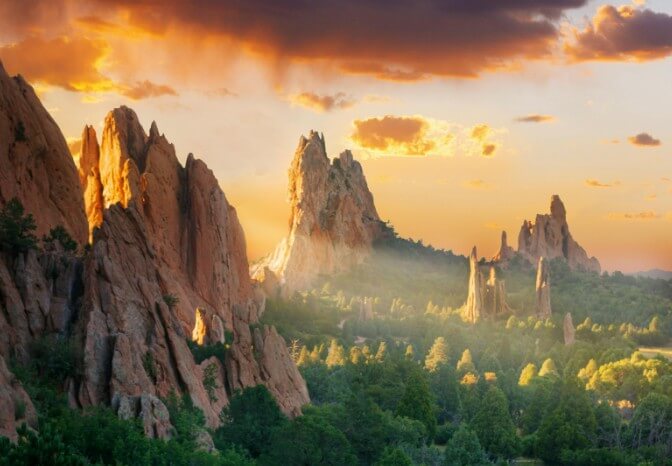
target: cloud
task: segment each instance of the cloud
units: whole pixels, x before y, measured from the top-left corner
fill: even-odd
[[[472,180],[465,181],[464,186],[471,189],[482,190],[490,189],[492,186],[487,182],[481,179],[472,179]]]
[[[78,38],[58,37],[50,40],[35,36],[13,44],[0,47],[0,56],[7,70],[12,73],[20,73],[30,81],[63,88],[72,91],[81,91],[86,92],[115,90],[116,86],[114,82],[99,72],[98,66],[108,53],[108,46],[104,41],[77,37]]]
[[[219,87],[221,88],[212,89],[205,92],[207,96],[218,97],[236,97],[240,96],[236,93],[225,87]]]
[[[290,95],[288,98],[292,105],[302,106],[303,107],[318,112],[328,112],[337,109],[345,109],[350,108],[357,102],[353,99],[348,97],[345,93],[341,92],[331,95],[321,95],[311,92],[302,92],[302,93]]]
[[[571,61],[646,61],[664,58],[672,54],[672,16],[664,13],[657,13],[649,9],[640,9],[630,6],[615,7],[610,5],[603,5],[598,10],[591,22],[581,31],[577,29],[572,30],[573,41],[565,43],[564,49]]]
[[[585,185],[589,187],[598,188],[610,188],[615,187],[620,185],[620,181],[615,181],[611,183],[603,183],[596,179],[586,179],[585,181]]]
[[[156,35],[177,31],[239,43],[239,48],[267,58],[274,65],[283,60],[302,63],[313,62],[326,63],[349,73],[370,75],[382,79],[410,81],[436,76],[475,77],[484,71],[509,70],[523,60],[547,58],[557,43],[559,21],[568,10],[584,6],[588,0],[501,0],[494,2],[487,0],[426,0],[422,2],[410,2],[403,0],[348,0],[313,2],[302,0],[287,0],[280,2],[269,0],[201,0],[197,8],[187,0],[165,0],[158,9],[154,1],[118,0],[93,0],[94,7],[88,8],[127,19],[132,25]]]
[[[81,150],[81,137],[67,137],[66,140],[69,150],[71,155],[75,156],[79,155],[79,154]]]
[[[388,116],[380,118],[371,118],[363,120],[355,120],[353,124],[355,129],[351,137],[353,141],[363,148],[386,152],[400,152],[404,155],[425,155],[437,147],[437,143],[428,134],[429,122],[423,118],[418,116],[407,117],[403,116]]]
[[[147,80],[139,82],[132,86],[124,87],[120,92],[121,94],[133,100],[139,100],[148,98],[164,96],[168,95],[173,96],[178,96],[177,92],[171,87],[167,85],[161,85],[153,83]]]
[[[634,136],[629,137],[628,140],[631,144],[638,146],[647,146],[651,147],[656,146],[660,146],[662,142],[658,139],[656,139],[648,133],[641,133]]]
[[[640,212],[632,212],[610,213],[608,216],[609,219],[614,220],[626,220],[643,221],[656,220],[662,217],[659,214],[653,211],[644,211]]]
[[[472,127],[466,127],[445,121],[417,115],[409,116],[386,115],[382,117],[374,117],[353,121],[354,128],[350,138],[358,147],[366,151],[367,155],[388,156],[424,156],[428,155],[443,156],[452,156],[458,154],[470,156],[493,156],[499,145],[497,139],[504,131],[483,124]]]
[[[515,121],[519,122],[530,123],[539,123],[552,122],[555,118],[550,115],[534,114],[529,115],[516,118]]]

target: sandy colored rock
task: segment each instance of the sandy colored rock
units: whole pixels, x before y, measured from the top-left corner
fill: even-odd
[[[270,256],[252,268],[253,278],[262,279],[265,266],[276,274],[283,288],[283,293],[290,294],[297,290],[307,289],[319,274],[329,274],[345,270],[360,262],[370,254],[373,242],[387,231],[385,225],[379,218],[360,163],[354,160],[351,151],[346,151],[330,162],[326,150],[324,138],[312,130],[308,137],[301,137],[289,171],[289,194],[291,210],[289,232]]]
[[[15,196],[21,201],[26,211],[33,214],[36,220],[38,237],[48,233],[51,228],[61,224],[80,245],[87,243],[88,228],[78,174],[64,137],[56,124],[41,103],[33,89],[21,76],[9,77],[0,62],[0,208]]]
[[[498,251],[492,259],[493,262],[497,262],[506,267],[507,262],[514,257],[516,253],[514,249],[508,244],[507,235],[506,231],[502,231],[501,238],[500,247]]]
[[[573,238],[570,232],[566,217],[566,210],[558,195],[553,195],[551,199],[551,214],[538,214],[534,223],[525,220],[521,228],[518,240],[518,253],[534,265],[542,256],[549,260],[557,258],[564,258],[572,270],[585,270],[599,273],[601,269],[599,262],[595,257],[589,257],[586,252]]]
[[[483,305],[484,279],[480,271],[478,263],[477,250],[475,246],[474,246],[469,257],[469,266],[470,270],[468,286],[468,294],[466,303],[464,307],[464,316],[467,322],[474,323],[478,322],[481,318],[483,314]]]
[[[571,345],[575,343],[575,329],[571,313],[567,312],[565,315],[563,322],[563,329],[564,341],[565,345]]]
[[[507,303],[505,281],[498,278],[497,276],[495,267],[491,266],[488,279],[485,283],[485,290],[483,294],[484,310],[486,315],[494,317],[510,313],[511,309]]]
[[[374,319],[373,304],[373,298],[367,297],[359,298],[359,306],[360,304],[358,318],[361,321],[368,321]]]
[[[538,262],[535,291],[536,289],[536,313],[539,319],[549,319],[552,314],[550,296],[550,286],[548,261],[544,257],[540,257]]]

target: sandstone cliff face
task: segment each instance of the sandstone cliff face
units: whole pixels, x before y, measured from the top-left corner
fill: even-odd
[[[541,319],[550,318],[552,313],[551,307],[550,296],[549,266],[547,261],[544,257],[540,257],[538,262],[535,291],[536,289],[536,310],[537,316]]]
[[[309,401],[307,389],[282,339],[273,328],[252,328],[263,309],[263,296],[253,288],[249,275],[244,236],[233,207],[229,205],[212,172],[200,161],[189,155],[185,167],[178,162],[174,149],[153,125],[147,136],[133,111],[123,107],[108,114],[100,146],[92,127],[84,129],[82,149],[76,168],[60,132],[25,81],[7,78],[0,68],[0,207],[16,195],[36,218],[40,235],[61,224],[82,244],[91,233],[92,248],[79,258],[55,245],[51,249],[12,255],[0,252],[0,384],[0,434],[12,436],[19,422],[34,423],[35,413],[30,400],[6,366],[9,357],[25,362],[31,357],[29,347],[35,339],[52,334],[73,340],[84,356],[83,375],[65,382],[71,406],[109,404],[123,417],[140,417],[148,435],[167,437],[172,430],[161,399],[172,391],[189,396],[204,412],[209,427],[218,425],[219,413],[235,389],[265,383],[287,415],[299,414],[301,406]],[[196,323],[197,308],[205,315],[203,344],[223,341],[225,328],[233,334],[223,363],[214,357],[197,364],[187,344]],[[214,364],[215,391],[204,388],[204,372]],[[17,403],[25,403],[25,410],[16,409]]]
[[[566,218],[566,210],[558,195],[553,195],[551,201],[550,214],[538,214],[534,223],[525,220],[521,228],[518,240],[518,253],[532,263],[536,263],[541,256],[549,259],[564,258],[571,269],[591,271],[599,273],[601,269],[599,262],[595,257],[588,257],[586,251],[572,238]]]
[[[287,414],[294,415],[309,401],[305,384],[291,360],[282,363],[284,342],[275,331],[264,332],[252,343],[249,326],[256,323],[262,304],[255,295],[248,273],[244,236],[235,211],[228,203],[214,176],[204,163],[190,155],[184,168],[179,162],[173,147],[153,124],[147,136],[133,110],[123,107],[108,114],[99,153],[98,169],[103,196],[103,221],[95,231],[93,249],[86,264],[82,330],[87,357],[85,377],[79,389],[78,401],[83,405],[117,401],[126,397],[140,398],[145,395],[163,397],[180,386],[204,412],[209,425],[217,425],[219,413],[233,390],[261,383],[266,384]],[[188,337],[202,345],[224,341],[224,328],[234,334],[224,368],[216,358],[209,363],[217,366],[219,394],[210,397],[203,385],[204,362],[200,366],[195,363],[187,345]],[[143,357],[152,354],[154,369],[148,372]],[[261,347],[281,351],[272,360]],[[79,165],[89,163],[83,150]],[[95,207],[87,205],[88,212],[95,212]]]
[[[253,268],[253,276],[259,279],[265,267],[276,274],[285,293],[307,288],[317,275],[342,271],[362,261],[370,253],[373,241],[385,232],[385,226],[378,215],[361,166],[348,150],[330,162],[327,156],[324,138],[312,130],[308,137],[301,138],[289,171],[289,194],[291,209],[289,234],[278,246],[273,254]]]
[[[9,77],[0,62],[0,206],[15,197],[21,201],[27,211],[35,214],[38,228],[36,234],[40,237],[56,225],[62,225],[80,245],[86,242],[88,230],[81,191],[76,170],[74,166],[65,140],[58,127],[41,103],[31,86],[21,76]]]

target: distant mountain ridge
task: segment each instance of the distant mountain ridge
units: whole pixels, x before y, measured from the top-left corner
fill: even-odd
[[[640,277],[644,277],[658,279],[668,280],[672,280],[672,271],[660,269],[654,268],[656,269],[652,269],[645,271],[641,271],[630,274],[630,275]]]

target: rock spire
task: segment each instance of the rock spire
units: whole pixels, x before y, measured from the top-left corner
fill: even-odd
[[[551,318],[550,317],[552,313],[551,307],[550,292],[549,269],[548,262],[544,257],[540,257],[538,263],[536,281],[536,310],[537,316],[541,319]]]

